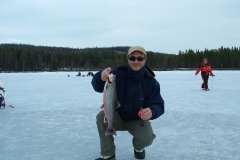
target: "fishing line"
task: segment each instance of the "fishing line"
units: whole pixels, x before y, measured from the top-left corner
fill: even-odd
[[[212,87],[210,88],[213,88],[213,75],[212,78]]]
[[[140,111],[138,113],[139,118],[142,112],[143,106],[144,97],[143,99],[143,97],[141,89],[141,83],[139,84],[140,94],[140,99],[139,97],[140,101]],[[144,122],[141,118],[140,123],[140,127],[143,127],[144,126]]]

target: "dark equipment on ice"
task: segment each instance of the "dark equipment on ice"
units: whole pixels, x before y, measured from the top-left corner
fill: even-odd
[[[4,109],[5,107],[5,101],[3,95],[0,94],[0,109]]]

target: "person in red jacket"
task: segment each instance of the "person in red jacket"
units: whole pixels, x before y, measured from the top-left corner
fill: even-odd
[[[203,82],[201,86],[202,89],[206,91],[209,91],[208,85],[209,73],[211,77],[212,76],[216,76],[212,73],[212,70],[209,63],[207,58],[204,58],[203,61],[196,71],[195,73],[195,77],[201,70],[201,75]]]

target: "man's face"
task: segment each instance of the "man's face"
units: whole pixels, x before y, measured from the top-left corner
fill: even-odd
[[[205,64],[207,64],[207,61],[205,60],[202,62]]]
[[[137,71],[138,71],[143,67],[145,63],[147,58],[145,56],[142,52],[136,51],[132,53],[126,58],[128,59],[128,63],[131,69],[136,72]],[[137,59],[136,58],[139,58],[139,60]],[[135,61],[134,59],[135,58]],[[143,61],[140,61],[141,60]]]

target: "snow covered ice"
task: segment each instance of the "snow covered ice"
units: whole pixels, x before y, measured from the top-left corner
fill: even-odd
[[[4,84],[6,89],[5,96],[6,105],[11,105],[15,108],[6,108],[0,110],[0,160],[92,160],[98,157],[100,152],[99,141],[96,125],[96,115],[100,110],[102,103],[102,94],[95,92],[91,85],[91,81],[92,77],[76,77],[77,72],[43,72],[41,73],[0,73],[0,78]],[[210,91],[204,91],[200,89],[202,81],[200,75],[194,76],[195,71],[168,71],[160,72],[156,71],[156,79],[160,82],[161,88],[161,94],[165,102],[165,114],[152,122],[154,132],[157,136],[152,145],[146,148],[146,160],[240,160],[240,107],[239,103],[240,83],[240,71],[218,71],[212,70],[216,77],[209,77],[209,85]],[[117,131],[118,136],[115,136],[116,154],[117,160],[134,160],[132,142],[132,136],[127,132]]]

